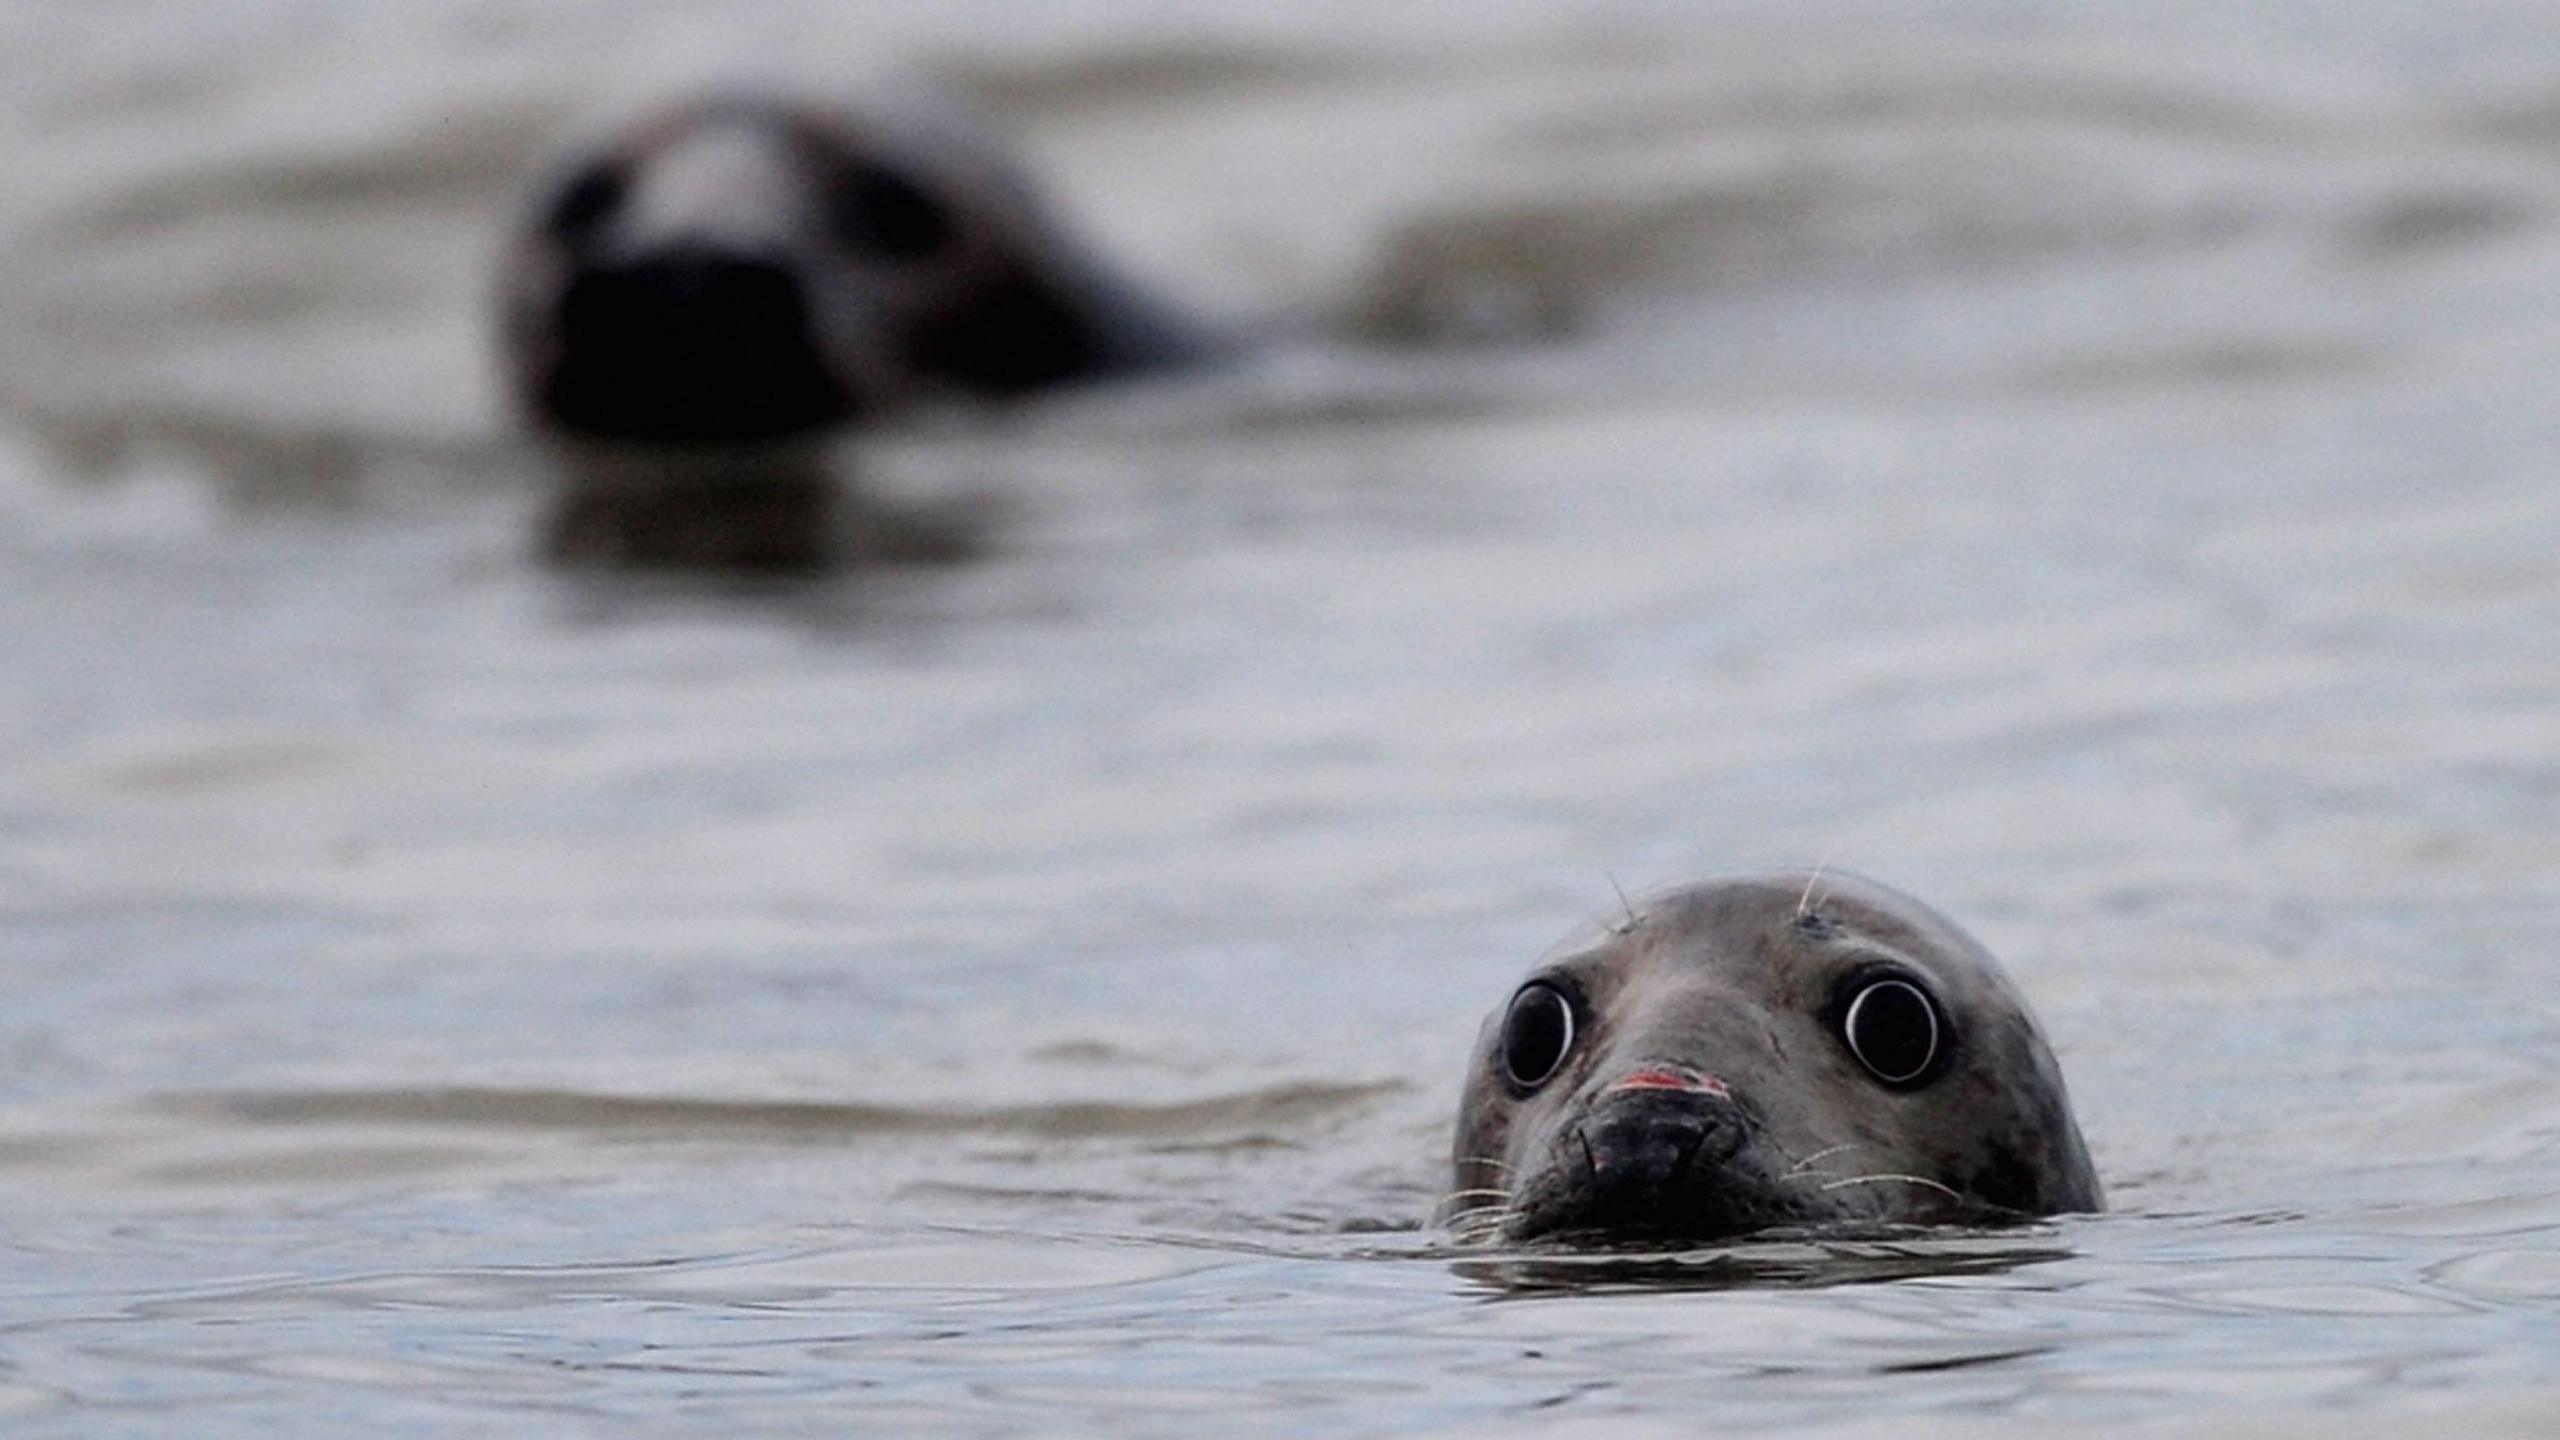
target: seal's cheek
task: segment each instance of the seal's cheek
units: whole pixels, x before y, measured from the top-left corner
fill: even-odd
[[[913,318],[903,344],[910,362],[920,371],[972,390],[1001,396],[1096,373],[1107,369],[1092,317],[1054,287],[1027,274],[983,277],[964,287],[956,285],[944,306]]]
[[[1458,1186],[1509,1189],[1512,1175],[1517,1174],[1522,1158],[1512,1153],[1517,1106],[1489,1077],[1480,1061],[1461,1101],[1453,1155]]]

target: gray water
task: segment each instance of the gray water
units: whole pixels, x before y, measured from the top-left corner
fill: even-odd
[[[2543,4],[2144,3],[1504,6],[811,5],[15,1],[0,17],[0,1425],[14,1434],[1842,1432],[2335,1433],[2341,1423],[2546,1435],[2560,1424],[2560,416],[2560,11]],[[736,73],[953,88],[1002,122],[1127,268],[1273,342],[1238,373],[920,423],[849,446],[843,467],[875,501],[972,517],[983,555],[788,589],[566,578],[527,558],[543,472],[491,391],[483,326],[498,224],[549,146],[655,94]],[[2115,1209],[2007,1231],[1602,1257],[1459,1249],[1426,1228],[1468,1040],[1539,950],[1645,884],[1822,860],[1923,894],[2002,954],[2049,1026]]]

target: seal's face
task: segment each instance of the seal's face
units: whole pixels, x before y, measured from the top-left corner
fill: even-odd
[[[513,245],[504,285],[504,340],[515,389],[536,417],[577,439],[721,447],[790,439],[850,420],[923,385],[1003,392],[1072,377],[1111,364],[1111,337],[1078,289],[1077,270],[1012,167],[970,136],[887,124],[776,100],[738,98],[695,103],[660,115],[564,166],[539,194]]]
[[[1456,1205],[1472,1229],[1519,1238],[1583,1233],[1609,1238],[1714,1239],[1776,1226],[1830,1222],[1967,1220],[2097,1209],[2101,1194],[2054,1061],[2017,993],[1980,945],[1908,896],[1848,877],[1787,875],[1704,883],[1648,898],[1626,923],[1561,951],[1518,988],[1487,1022],[1471,1064],[1455,1145]]]

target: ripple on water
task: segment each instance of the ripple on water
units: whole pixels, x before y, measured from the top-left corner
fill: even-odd
[[[2205,6],[2087,0],[1764,10],[1330,4],[1171,26],[1156,7],[780,4],[730,16],[489,1],[200,7],[19,0],[0,14],[0,132],[20,141],[0,269],[0,1369],[12,1431],[841,1433],[1268,1432],[2305,1433],[2550,1431],[2560,1226],[2548,957],[2560,948],[2554,454],[2554,11],[2539,0]],[[900,514],[962,518],[963,552],[809,587],[563,581],[523,559],[541,464],[504,433],[482,353],[490,229],[543,145],[582,117],[763,47],[974,79],[1116,251],[1217,304],[1317,317],[1262,362],[1154,391],[938,421],[847,450],[844,473]],[[1983,1234],[1783,1238],[1662,1255],[1475,1249],[1414,1229],[1439,1193],[1457,1075],[1475,1023],[1540,946],[1647,882],[1825,857],[1906,884],[1981,931],[2043,1008],[2119,1213]]]

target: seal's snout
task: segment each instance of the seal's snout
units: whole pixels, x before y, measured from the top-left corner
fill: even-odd
[[[676,246],[629,261],[600,263],[585,267],[571,286],[570,303],[574,313],[582,295],[590,308],[602,300],[635,314],[654,312],[668,318],[716,317],[733,311],[741,318],[798,321],[801,298],[798,281],[790,266],[781,258],[705,245]]]
[[[628,258],[587,263],[564,286],[558,304],[559,360],[546,388],[548,407],[564,425],[592,435],[666,442],[725,443],[783,438],[841,420],[854,409],[854,400],[834,378],[817,344],[806,290],[796,268],[783,257],[687,243]]]
[[[1683,1198],[1715,1190],[1722,1167],[1740,1150],[1746,1138],[1744,1118],[1728,1097],[1698,1088],[1645,1084],[1640,1070],[1631,1089],[1625,1080],[1607,1090],[1577,1129],[1579,1144],[1569,1188],[1579,1194],[1578,1224],[1611,1229],[1652,1229],[1684,1213]]]

